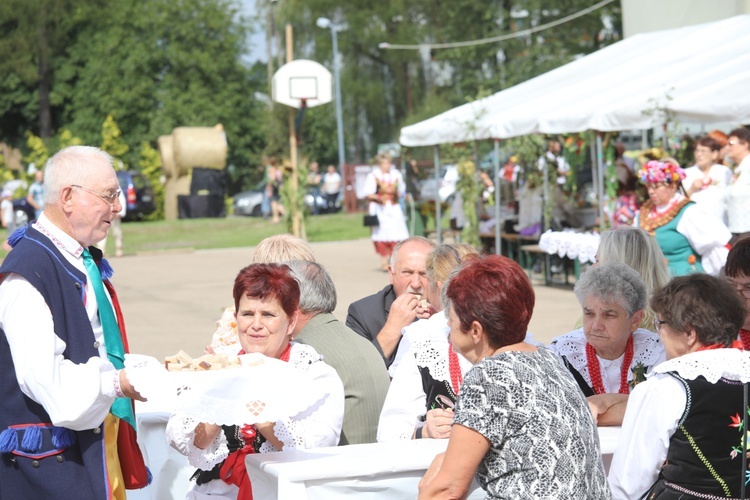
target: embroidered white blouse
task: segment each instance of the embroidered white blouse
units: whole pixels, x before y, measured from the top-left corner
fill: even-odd
[[[585,348],[587,341],[582,328],[554,339],[548,348],[561,357],[565,356],[574,369],[578,371],[589,386],[593,388],[588,368]],[[633,341],[634,353],[631,368],[640,363],[647,367],[653,367],[665,360],[665,350],[658,335],[645,329],[639,328],[633,334]],[[624,354],[618,358],[613,360],[602,359],[597,354],[597,360],[599,361],[602,380],[606,393],[618,393],[620,386],[621,369],[624,358]],[[634,372],[628,371],[628,381],[632,380]]]
[[[629,398],[618,445],[612,460],[608,478],[614,500],[640,498],[657,479],[661,466],[666,458],[670,440],[686,407],[686,394],[683,384],[666,372],[676,372],[685,379],[693,380],[700,375],[713,384],[723,377],[731,380],[750,381],[750,353],[736,349],[717,349],[687,354],[667,361],[657,366],[644,382],[635,387]]]
[[[324,362],[321,355],[310,346],[292,342],[289,362],[313,381],[314,385],[320,392],[323,403],[298,415],[277,421],[273,432],[284,445],[284,450],[307,449],[319,447],[334,446],[338,444],[342,425],[344,409],[344,391],[342,382],[335,370]],[[223,432],[219,433],[213,443],[205,449],[200,449],[194,446],[195,430],[198,423],[189,416],[176,414],[171,416],[167,424],[166,437],[172,447],[187,457],[191,465],[203,470],[210,470],[229,456],[226,438]],[[228,485],[222,481],[212,481],[203,485],[195,485],[193,489],[208,493],[223,495]],[[270,443],[266,441],[261,445],[260,453],[279,451]],[[232,485],[231,491],[236,499],[237,487]]]

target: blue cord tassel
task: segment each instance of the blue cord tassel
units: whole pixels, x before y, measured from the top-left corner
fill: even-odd
[[[76,439],[75,435],[73,431],[69,429],[60,427],[52,427],[52,443],[55,448],[60,449],[68,448],[74,444]]]
[[[21,449],[30,453],[35,453],[41,451],[42,447],[42,431],[40,427],[36,426],[31,426],[26,428],[21,443]]]
[[[149,485],[151,484],[153,480],[153,476],[151,471],[150,468],[146,467],[147,475],[147,484]]]
[[[11,428],[6,428],[0,435],[0,453],[9,453],[14,451],[18,449],[18,438],[16,430]]]
[[[103,280],[107,280],[111,278],[114,274],[114,270],[106,259],[102,258],[99,263],[99,269],[102,279]]]
[[[24,224],[22,227],[18,228],[9,236],[8,240],[8,244],[13,248],[21,238],[25,235],[28,225]]]

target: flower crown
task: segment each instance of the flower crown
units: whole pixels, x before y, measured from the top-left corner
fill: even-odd
[[[662,162],[655,160],[650,160],[638,171],[638,175],[642,183],[675,183],[685,179],[686,175],[683,169],[672,163]]]

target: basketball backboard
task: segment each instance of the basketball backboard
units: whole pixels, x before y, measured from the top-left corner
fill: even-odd
[[[332,98],[332,77],[330,72],[321,64],[311,60],[300,59],[288,63],[279,68],[272,78],[272,101],[299,109],[304,101],[307,108],[313,107],[331,102]]]

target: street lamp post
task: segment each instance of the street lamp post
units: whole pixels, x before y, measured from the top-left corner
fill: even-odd
[[[316,22],[317,26],[324,29],[330,29],[332,34],[333,56],[335,91],[335,98],[338,142],[339,168],[342,175],[344,174],[345,152],[344,143],[343,124],[340,77],[339,62],[339,56],[337,42],[337,32],[345,28],[334,23],[329,18],[319,17]]]

